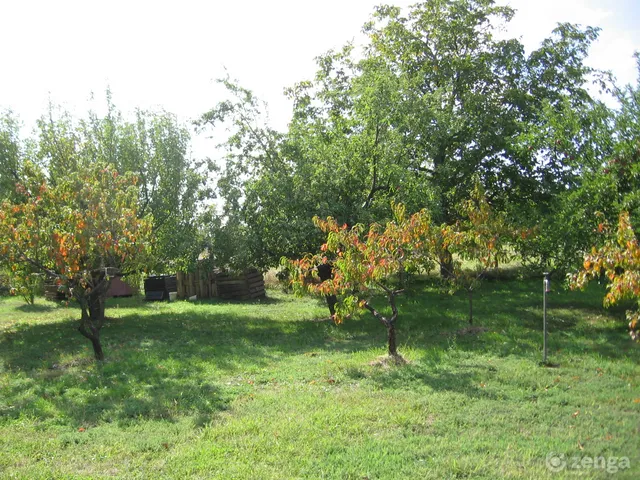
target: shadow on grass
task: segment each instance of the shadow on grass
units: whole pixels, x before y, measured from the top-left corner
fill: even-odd
[[[0,404],[0,416],[13,417],[24,415],[45,421],[49,418],[62,418],[71,420],[73,424],[85,427],[102,422],[125,424],[143,419],[151,419],[173,421],[177,416],[192,415],[199,426],[210,422],[215,413],[227,409],[231,397],[207,377],[198,365],[186,363],[190,371],[188,375],[176,376],[161,367],[154,368],[148,364],[132,362],[99,365],[80,365],[81,369],[70,371],[63,367],[31,373],[29,377],[33,382],[22,382],[12,387],[10,392],[11,405],[3,410]]]
[[[15,308],[21,312],[30,313],[37,313],[48,312],[56,309],[58,306],[57,304],[52,302],[51,304],[44,304],[40,303],[34,304],[23,304]]]
[[[202,299],[198,299],[194,301],[182,300],[177,300],[177,302],[188,302],[197,305],[275,305],[283,303],[285,301],[280,298],[267,295],[267,296],[260,298],[244,300],[228,299],[214,298]]]
[[[300,354],[310,350],[347,348],[352,351],[362,347],[362,342],[339,342],[326,333],[338,330],[335,326],[328,327],[305,321],[279,321],[239,314],[228,308],[220,312],[210,309],[191,308],[189,312],[120,312],[121,318],[108,318],[101,335],[107,361],[101,364],[93,362],[90,345],[77,331],[77,320],[31,324],[22,322],[0,334],[0,372],[7,371],[18,380],[0,389],[0,395],[8,400],[5,408],[0,401],[0,417],[24,414],[43,419],[61,416],[80,424],[95,423],[99,421],[126,422],[137,418],[172,419],[179,415],[193,415],[199,424],[206,424],[215,412],[226,409],[233,395],[241,393],[243,388],[219,384],[219,377],[227,378],[266,368],[281,361],[283,356]]]
[[[170,302],[166,300],[156,301],[147,301],[143,295],[136,295],[129,297],[112,297],[107,300],[107,308],[113,308],[116,306],[123,309],[139,308],[148,309],[173,303],[187,303],[197,305],[272,305],[279,304],[284,301],[280,298],[268,295],[262,298],[247,300],[229,300],[217,298],[198,299],[193,301],[189,301],[184,299],[180,299]]]
[[[0,416],[27,413],[42,419],[63,415],[79,424],[102,421],[127,422],[137,418],[172,419],[180,415],[195,415],[204,424],[216,413],[227,408],[233,396],[245,393],[242,385],[219,384],[220,380],[244,376],[246,372],[277,368],[285,357],[315,351],[347,353],[370,349],[384,349],[387,331],[368,314],[349,320],[340,326],[301,320],[288,320],[282,306],[290,300],[278,298],[265,302],[241,302],[242,307],[253,306],[261,308],[248,315],[244,309],[229,308],[235,302],[223,301],[201,302],[190,307],[162,305],[156,313],[139,298],[132,298],[128,307],[143,307],[142,311],[125,310],[119,318],[110,319],[103,330],[102,337],[107,361],[99,366],[92,361],[90,345],[77,331],[77,321],[18,324],[0,334],[0,371],[7,371],[20,380],[0,388],[6,407],[0,401]],[[488,328],[487,332],[475,336],[455,333],[467,325],[467,300],[465,295],[444,295],[426,284],[399,299],[398,340],[402,348],[409,347],[429,353],[416,363],[385,371],[375,372],[369,377],[383,389],[402,389],[412,385],[425,385],[435,390],[453,390],[476,398],[490,395],[478,386],[476,367],[466,365],[456,369],[438,369],[443,353],[450,349],[502,356],[516,355],[531,358],[538,356],[541,345],[541,301],[538,282],[488,282],[476,294],[474,306],[476,324]],[[624,322],[586,322],[583,317],[596,318],[604,313],[596,291],[586,293],[560,291],[550,300],[550,351],[581,355],[588,350],[609,358],[622,358],[638,350],[628,339]],[[123,299],[111,299],[109,307],[128,308]],[[364,374],[356,369],[347,373],[353,380]],[[294,310],[302,304],[292,303]]]
[[[438,293],[436,288],[426,289],[422,295],[418,294],[401,305],[402,319],[412,333],[411,344],[446,347],[447,339],[455,338],[457,347],[464,350],[491,352],[500,356],[516,355],[525,356],[536,356],[542,348],[542,335],[543,319],[541,282],[533,279],[514,282],[485,282],[474,296],[474,325],[485,327],[488,331],[479,335],[459,335],[459,331],[468,325],[468,300],[464,292],[451,296]],[[549,295],[547,317],[549,336],[549,346],[552,351],[581,355],[587,350],[612,359],[624,358],[633,352],[638,353],[638,346],[631,342],[628,334],[623,307],[605,310],[601,305],[605,290],[597,285],[590,285],[586,292],[556,291]],[[433,329],[427,330],[425,324]]]
[[[454,369],[429,368],[421,360],[416,363],[404,365],[400,368],[393,368],[389,370],[379,369],[368,377],[379,387],[385,389],[399,390],[414,389],[417,384],[426,386],[435,391],[450,391],[460,393],[473,398],[496,399],[495,394],[482,388],[479,378],[479,374],[488,370],[481,367],[468,365]],[[355,380],[363,377],[362,373],[356,370],[347,372],[348,376]]]

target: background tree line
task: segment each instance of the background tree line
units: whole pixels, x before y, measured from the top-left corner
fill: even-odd
[[[519,39],[497,39],[498,28],[510,20],[514,12],[489,0],[438,0],[418,4],[406,13],[394,7],[379,7],[364,28],[368,41],[362,52],[351,45],[318,57],[317,75],[286,90],[295,107],[287,132],[276,132],[263,122],[265,112],[251,92],[226,79],[230,100],[219,103],[196,122],[202,128],[223,124],[231,129],[217,187],[226,221],[219,225],[252,262],[263,267],[274,265],[281,256],[294,257],[313,250],[323,241],[309,219],[330,216],[350,225],[383,221],[391,217],[390,201],[402,202],[412,213],[427,207],[436,222],[450,224],[458,220],[455,206],[468,197],[477,175],[494,208],[506,213],[512,225],[532,232],[512,245],[525,262],[537,267],[566,270],[577,265],[586,249],[595,242],[600,212],[612,220],[622,208],[635,210],[635,176],[632,172],[638,148],[638,86],[617,86],[610,75],[585,65],[589,47],[598,37],[598,29],[568,24],[560,24],[537,49],[527,54]],[[608,97],[618,101],[615,109],[600,99]]]
[[[378,7],[363,30],[368,40],[362,49],[349,45],[318,57],[316,75],[285,90],[293,102],[292,120],[285,132],[278,132],[267,125],[264,105],[248,90],[228,79],[222,80],[230,95],[195,121],[198,133],[222,125],[231,133],[219,143],[224,153],[218,162],[191,158],[189,129],[169,113],[137,111],[133,118],[124,118],[107,91],[105,115],[90,112],[80,120],[52,105],[38,122],[33,137],[21,139],[18,120],[12,114],[3,114],[0,124],[0,198],[21,201],[15,188],[36,166],[51,184],[98,163],[112,166],[120,175],[130,171],[138,177],[138,216],[151,215],[154,243],[150,271],[160,272],[192,267],[204,251],[215,265],[241,268],[251,265],[266,268],[277,265],[282,256],[294,258],[315,250],[324,240],[310,219],[332,217],[350,226],[389,220],[391,201],[404,204],[410,213],[427,208],[437,224],[452,224],[460,219],[456,206],[469,197],[477,177],[494,210],[502,212],[514,228],[529,232],[511,245],[524,261],[536,267],[566,270],[576,266],[590,246],[596,243],[602,215],[613,223],[623,209],[637,215],[637,181],[639,86],[617,86],[608,73],[597,71],[584,64],[590,46],[598,37],[598,29],[561,23],[538,48],[527,54],[520,40],[498,38],[498,29],[512,18],[514,11],[488,0],[435,0],[414,5],[407,13],[393,6]],[[614,109],[593,94],[598,91],[618,101]],[[445,274],[452,257],[445,248],[440,261]]]
[[[82,306],[81,333],[93,342],[97,359],[102,357],[99,334],[104,318],[104,297],[112,276],[192,269],[203,256],[213,265],[238,269],[254,266],[264,269],[277,265],[282,257],[300,259],[326,241],[311,219],[329,217],[346,232],[377,232],[375,225],[386,225],[394,231],[392,205],[401,205],[408,215],[424,211],[440,233],[427,263],[439,265],[442,275],[464,284],[453,254],[489,265],[486,253],[497,259],[495,238],[477,213],[468,218],[460,207],[482,191],[481,211],[495,213],[501,230],[521,233],[508,247],[532,267],[565,271],[583,268],[579,283],[607,272],[615,289],[609,301],[639,296],[637,241],[640,110],[640,86],[617,86],[609,74],[586,66],[585,60],[599,30],[561,23],[537,49],[527,53],[519,39],[500,39],[496,32],[513,17],[513,10],[488,0],[433,0],[416,4],[406,12],[392,6],[379,6],[363,29],[367,40],[362,50],[351,44],[317,57],[317,74],[285,90],[293,104],[292,120],[284,133],[269,127],[264,105],[248,90],[228,79],[221,80],[229,95],[194,122],[198,133],[224,126],[230,135],[218,144],[223,157],[216,162],[191,157],[189,128],[167,112],[140,111],[127,119],[116,107],[108,90],[105,115],[90,111],[80,119],[52,105],[39,120],[32,136],[22,139],[19,120],[9,112],[0,117],[0,261],[17,289],[31,302],[36,285],[45,275],[61,284]],[[369,238],[373,272],[403,265],[403,260]],[[617,100],[615,109],[600,99],[605,95]],[[474,275],[466,286],[471,304]],[[631,316],[632,330],[637,327],[637,316]],[[350,266],[361,274],[359,261]]]

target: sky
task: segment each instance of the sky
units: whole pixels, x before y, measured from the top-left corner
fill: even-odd
[[[0,109],[10,109],[17,113],[28,129],[46,110],[49,99],[82,117],[89,107],[88,100],[92,92],[100,99],[107,87],[111,89],[116,106],[127,114],[137,108],[152,109],[164,108],[186,122],[199,116],[221,100],[223,93],[214,80],[228,74],[269,104],[271,125],[284,130],[290,117],[292,107],[283,95],[283,89],[315,74],[314,58],[330,49],[338,49],[348,41],[359,42],[361,26],[369,19],[375,5],[388,2],[405,8],[415,0],[327,0],[313,2],[301,0],[211,0],[207,1],[85,0],[0,0],[0,43],[2,50],[0,77]],[[632,56],[640,47],[640,0],[498,0],[499,4],[508,4],[518,11],[506,34],[521,38],[527,50],[534,49],[559,21],[602,27],[600,38],[593,48],[588,63],[593,66],[612,71],[621,83],[637,83],[637,70]]]

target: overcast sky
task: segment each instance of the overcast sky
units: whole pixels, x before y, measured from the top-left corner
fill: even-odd
[[[24,0],[0,0],[0,44],[3,48],[0,76],[0,108],[11,108],[28,126],[45,111],[48,98],[83,116],[91,91],[100,96],[109,85],[117,107],[126,112],[141,108],[164,108],[185,121],[196,117],[214,105],[220,98],[220,90],[212,80],[224,75],[224,68],[243,85],[268,102],[273,123],[278,128],[284,128],[290,116],[290,106],[282,94],[283,89],[315,73],[314,57],[332,48],[338,48],[350,40],[358,40],[361,27],[377,4],[390,3],[405,7],[416,1],[343,0],[306,1],[302,0],[148,1],[137,0],[83,1],[59,0],[44,1]],[[560,20],[602,27],[600,39],[593,49],[589,62],[596,67],[612,70],[622,83],[635,83],[637,74],[631,54],[640,48],[640,0],[501,0],[519,10],[508,31],[512,36],[521,37],[527,48],[534,48]]]

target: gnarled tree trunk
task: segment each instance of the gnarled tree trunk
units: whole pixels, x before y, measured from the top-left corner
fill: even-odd
[[[392,310],[392,316],[388,318],[379,313],[378,311],[367,302],[365,302],[364,307],[368,310],[378,319],[384,324],[387,329],[388,343],[388,352],[390,356],[395,357],[399,356],[397,349],[395,323],[398,316],[398,311],[395,302],[395,297],[403,290],[392,290],[380,284],[380,286],[388,295],[388,300]]]
[[[91,282],[93,288],[77,286],[74,289],[74,296],[80,303],[82,314],[78,331],[85,337],[91,341],[93,347],[95,359],[103,362],[104,356],[101,344],[100,333],[105,321],[105,301],[107,292],[111,283],[110,277],[103,274],[94,275]]]
[[[391,322],[387,325],[388,337],[388,351],[389,355],[394,357],[398,356],[396,341],[395,321]]]

